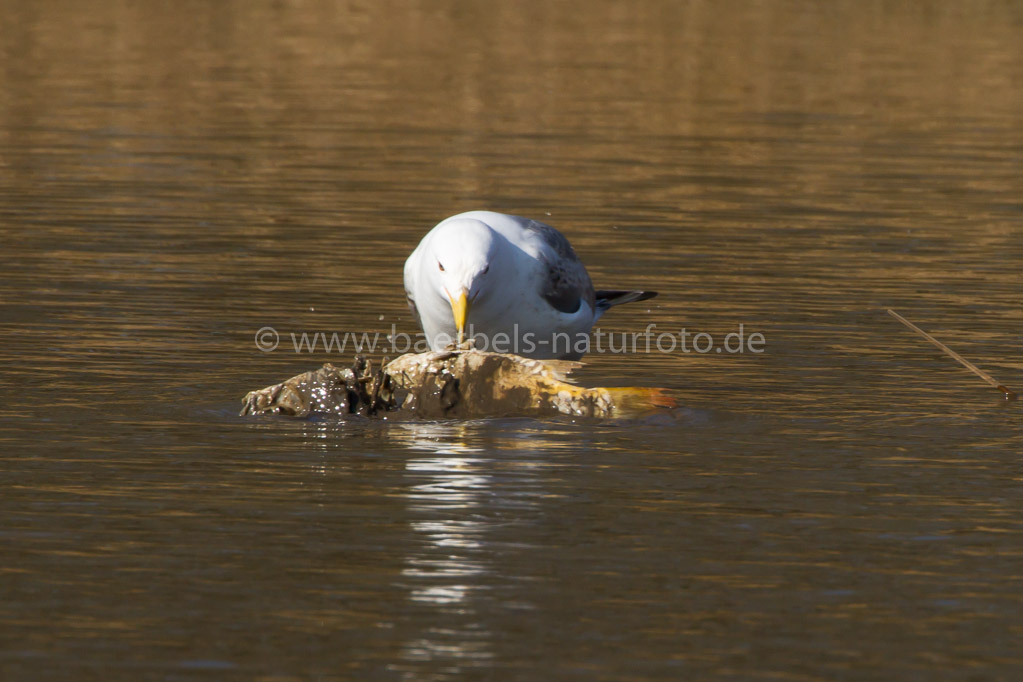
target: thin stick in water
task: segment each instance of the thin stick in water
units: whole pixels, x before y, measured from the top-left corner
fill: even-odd
[[[1016,393],[997,381],[988,374],[934,337],[891,309],[887,309],[888,313],[910,329],[916,332],[989,384],[1004,393],[1007,400],[1014,400],[1018,397]]]

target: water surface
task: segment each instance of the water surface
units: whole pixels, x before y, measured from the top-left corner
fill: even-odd
[[[1022,10],[1012,3],[522,3],[493,5],[431,2],[5,3],[0,10],[0,360],[6,399],[0,418],[3,539],[0,670],[4,679],[520,680],[1017,679],[1022,667],[1021,403],[1010,403],[884,314],[894,307],[1017,390],[1023,389],[1023,93]],[[609,313],[601,328],[616,331],[762,332],[766,352],[594,354],[580,377],[587,384],[665,386],[683,407],[659,419],[619,424],[525,419],[395,424],[237,418],[243,393],[351,354],[293,353],[291,332],[415,332],[401,289],[401,265],[421,235],[444,216],[480,207],[538,217],[564,230],[599,286],[657,288],[660,298]],[[259,352],[253,335],[267,325],[283,336],[277,352]]]

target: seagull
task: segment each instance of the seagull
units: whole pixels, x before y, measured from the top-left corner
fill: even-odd
[[[589,274],[563,234],[553,227],[528,218],[488,211],[471,211],[446,218],[427,233],[404,264],[404,284],[410,309],[420,324],[431,350],[443,350],[470,337],[475,348],[539,359],[579,359],[589,348],[589,334],[594,324],[611,306],[654,298],[656,291],[594,290]]]

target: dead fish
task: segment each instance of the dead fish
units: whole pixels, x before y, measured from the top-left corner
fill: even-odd
[[[676,407],[676,402],[661,389],[636,387],[618,388],[584,388],[570,382],[566,375],[582,364],[574,361],[529,359],[517,355],[471,350],[447,350],[401,356],[385,366],[384,371],[397,386],[409,392],[401,409],[414,411],[419,417],[430,418],[454,417],[463,418],[505,415],[546,415],[559,414],[582,417],[610,418],[636,416],[660,408]]]
[[[675,401],[660,388],[584,388],[570,382],[566,374],[582,365],[574,361],[529,359],[520,356],[467,349],[459,349],[404,355],[378,369],[360,355],[350,368],[338,368],[328,363],[320,369],[298,375],[284,382],[246,394],[241,415],[275,414],[302,418],[314,414],[413,417],[430,419],[449,418],[473,418],[520,415],[546,416],[559,414],[579,417],[610,418],[639,416],[660,408],[676,407]]]

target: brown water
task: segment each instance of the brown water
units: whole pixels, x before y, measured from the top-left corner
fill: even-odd
[[[9,0],[0,5],[0,360],[3,378],[0,615],[2,680],[764,680],[1021,679],[1023,624],[1023,402],[1010,403],[883,313],[895,307],[1010,386],[1023,391],[1023,6],[1007,2],[639,2],[44,2]],[[581,377],[587,383],[667,386],[685,407],[651,422],[600,424],[516,419],[402,424],[237,418],[244,392],[353,353],[294,353],[290,332],[414,330],[401,289],[401,264],[420,236],[440,218],[475,207],[545,218],[569,235],[598,285],[658,288],[659,299],[610,313],[604,331],[644,330],[764,334],[765,353],[594,354]],[[267,325],[282,335],[277,352],[259,352],[253,335]]]

